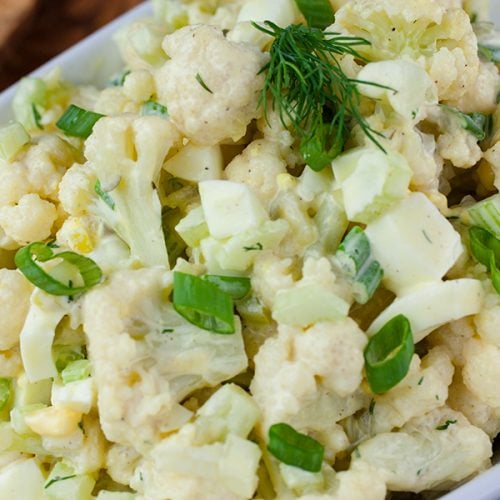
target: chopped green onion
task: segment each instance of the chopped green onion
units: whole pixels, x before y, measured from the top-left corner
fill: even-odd
[[[0,410],[3,410],[5,408],[11,397],[11,379],[9,378],[4,377],[0,378]]]
[[[70,136],[85,138],[89,137],[91,134],[95,123],[105,115],[83,109],[74,105],[70,105],[69,107],[55,125],[66,134]]]
[[[174,272],[174,280],[173,303],[174,307],[178,313],[191,323],[200,328],[217,333],[224,334],[231,334],[235,332],[233,309],[233,303],[230,295],[220,290],[218,286],[195,276],[179,272]]]
[[[443,424],[436,427],[436,430],[447,430],[450,425],[458,423],[457,422],[457,420],[445,420],[447,421]]]
[[[29,143],[30,139],[30,136],[24,127],[21,123],[15,122],[0,129],[0,158],[6,161],[10,161],[15,157],[22,147]]]
[[[78,345],[54,345],[52,348],[52,352],[55,362],[56,368],[58,372],[62,372],[69,364],[77,360],[83,360],[85,356],[82,346]]]
[[[41,116],[36,106],[36,104],[32,103],[32,108],[34,120],[36,127],[40,129],[41,130],[43,130],[43,127],[41,123]]]
[[[246,251],[259,251],[263,250],[263,246],[262,243],[258,242],[254,245],[249,246],[245,246],[242,248]]]
[[[408,372],[414,352],[414,345],[410,322],[404,315],[398,315],[385,324],[375,335],[371,337],[364,351],[365,367],[368,382],[373,392],[377,394],[383,393],[389,390],[397,384],[405,377]]]
[[[197,73],[195,79],[196,77],[197,82],[208,92],[212,94],[213,94],[213,92],[207,85],[199,73]]]
[[[15,264],[26,278],[37,287],[49,294],[60,296],[71,296],[85,292],[94,286],[100,283],[102,276],[102,271],[95,262],[91,259],[70,251],[54,254],[53,249],[46,244],[41,242],[34,242],[27,246],[18,250],[15,256]],[[83,281],[83,285],[76,287],[62,283],[53,277],[39,266],[36,261],[41,262],[47,262],[54,259],[61,259],[77,268]]]
[[[205,275],[202,279],[214,284],[222,291],[231,296],[233,300],[240,300],[246,297],[249,293],[251,289],[251,282],[249,278],[245,277],[240,277],[217,275]]]
[[[340,245],[335,255],[337,261],[344,272],[353,279],[369,258],[371,253],[370,243],[364,231],[358,226],[354,226],[349,232]]]
[[[373,295],[381,283],[383,276],[383,271],[379,262],[373,259],[371,255],[371,249],[369,241],[365,233],[359,226],[354,226],[344,239],[337,251],[335,255],[335,259],[341,268],[353,283],[353,294],[356,301],[360,304],[365,304]]]
[[[493,285],[496,291],[500,294],[500,239],[495,237],[495,235],[479,226],[474,226],[469,229],[470,244],[471,252],[475,259],[489,269]]]
[[[335,19],[334,12],[329,0],[295,0],[300,10],[306,19],[309,26],[316,28],[324,29],[334,23]]]
[[[468,114],[464,113],[457,109],[446,105],[441,105],[441,107],[457,118],[460,122],[461,126],[475,136],[480,141],[484,140],[491,132],[492,120],[491,115],[487,115],[477,112]]]
[[[131,72],[130,70],[127,70],[119,74],[110,80],[109,83],[110,86],[123,86],[126,78]]]
[[[474,224],[481,227],[494,234],[496,238],[500,238],[500,195],[498,193],[477,203],[468,209],[467,212]]]
[[[62,371],[61,376],[62,380],[64,384],[88,378],[91,374],[91,368],[90,361],[86,359],[81,359],[70,362]]]
[[[382,280],[384,274],[379,262],[375,260],[370,260],[364,265],[355,277],[353,285],[353,296],[357,303],[364,304],[368,302],[378,288]]]
[[[164,118],[168,117],[168,109],[164,106],[157,102],[150,100],[144,103],[141,110],[141,115],[148,115],[159,116]]]
[[[309,138],[302,138],[300,146],[300,151],[306,164],[314,171],[319,171],[331,164],[332,160],[338,156],[342,152],[345,142],[345,138],[342,133],[342,129],[332,129],[331,124],[321,124],[317,129],[314,135]]]
[[[269,442],[267,447],[270,453],[283,463],[311,472],[318,472],[321,470],[324,454],[324,447],[314,439],[304,434],[298,432],[292,427],[285,423],[279,423],[272,425],[269,429]]]
[[[97,179],[95,183],[94,189],[96,193],[102,200],[107,205],[113,210],[115,209],[115,202],[109,193],[103,190],[102,187],[101,183],[99,179]]]

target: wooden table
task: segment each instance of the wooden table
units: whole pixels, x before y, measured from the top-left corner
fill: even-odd
[[[0,90],[6,87],[62,51],[129,9],[143,1],[141,0],[0,0]]]

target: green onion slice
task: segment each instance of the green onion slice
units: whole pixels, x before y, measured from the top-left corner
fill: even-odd
[[[471,252],[475,259],[489,269],[493,285],[496,291],[500,294],[500,239],[496,238],[492,233],[483,228],[476,226],[474,226],[469,229],[470,244]]]
[[[396,385],[405,377],[408,372],[414,351],[414,343],[410,324],[408,319],[403,315],[398,315],[385,324],[380,331],[371,337],[364,351],[365,367],[368,382],[373,392],[377,394],[386,392]]]
[[[357,303],[364,304],[368,302],[378,288],[382,280],[384,274],[379,262],[376,260],[371,260],[363,266],[356,276],[353,285],[353,296]]]
[[[363,230],[359,226],[355,226],[348,233],[340,245],[335,256],[342,270],[350,277],[354,278],[370,257],[371,249],[368,238]]]
[[[169,116],[167,107],[166,107],[155,101],[150,100],[145,102],[141,110],[141,115],[145,116],[148,115],[159,116],[165,118]]]
[[[173,303],[174,307],[178,313],[191,323],[202,329],[222,334],[231,334],[235,332],[233,309],[233,303],[230,295],[220,290],[218,286],[210,282],[196,276],[179,272],[174,272],[174,280]]]
[[[105,115],[83,109],[71,104],[55,125],[66,134],[70,136],[85,138],[89,137],[91,134],[94,126],[97,121]]]
[[[72,296],[76,294],[83,293],[99,283],[102,278],[102,272],[98,265],[91,259],[70,251],[54,254],[53,249],[46,244],[41,242],[35,242],[17,251],[15,258],[15,264],[28,280],[36,286],[51,295],[64,296]],[[39,266],[36,262],[47,262],[54,259],[61,259],[75,266],[78,270],[83,281],[83,286],[74,287],[61,282],[57,280]]]
[[[223,292],[231,296],[233,300],[240,300],[246,297],[249,293],[251,289],[251,282],[249,277],[240,277],[217,275],[204,275],[203,279],[216,285]]]
[[[321,470],[324,454],[324,447],[314,439],[308,436],[298,432],[292,427],[285,423],[278,423],[271,426],[268,433],[269,441],[267,448],[272,455],[285,464],[297,467],[310,472],[318,472]]]
[[[6,406],[11,396],[11,380],[12,379],[4,377],[0,378],[0,410],[3,410]]]
[[[307,22],[310,27],[324,29],[332,24],[335,20],[334,12],[329,0],[295,0],[300,10],[306,19]]]
[[[498,193],[475,204],[467,210],[469,216],[474,224],[483,228],[492,233],[496,238],[500,238],[500,195]]]
[[[98,196],[102,199],[103,202],[107,205],[113,210],[115,209],[115,202],[111,195],[107,192],[103,190],[101,183],[99,179],[97,179],[95,183],[94,190]]]

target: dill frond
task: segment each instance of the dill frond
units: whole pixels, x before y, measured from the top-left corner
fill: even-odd
[[[300,149],[306,163],[315,170],[320,170],[342,151],[345,141],[349,134],[350,122],[357,123],[372,142],[385,152],[382,146],[377,139],[378,132],[372,129],[360,111],[360,95],[357,85],[360,83],[381,86],[372,82],[362,82],[348,77],[343,71],[339,62],[339,57],[349,54],[361,60],[365,59],[356,50],[356,46],[369,45],[369,41],[359,37],[351,37],[332,32],[324,32],[317,28],[300,25],[290,25],[283,29],[270,21],[265,21],[263,25],[253,23],[254,27],[274,38],[270,51],[270,61],[260,70],[267,73],[259,104],[263,109],[267,120],[267,105],[269,96],[272,110],[277,109],[282,123],[286,128],[290,123],[301,142]]]

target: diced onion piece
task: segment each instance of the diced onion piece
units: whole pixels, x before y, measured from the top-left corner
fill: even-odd
[[[21,123],[15,122],[0,129],[0,158],[7,161],[12,160],[21,149],[24,146],[30,141],[30,136]]]
[[[396,385],[405,377],[408,372],[412,357],[414,353],[414,345],[410,322],[404,315],[398,315],[385,324],[375,335],[371,337],[366,347],[364,352],[366,376],[371,389],[374,393],[378,394],[386,392]]]
[[[278,423],[273,425],[269,429],[269,442],[267,447],[270,453],[284,463],[305,470],[312,472],[320,472],[324,454],[324,447],[316,440],[304,434],[299,433],[292,427],[285,423]]]
[[[219,287],[198,277],[180,272],[174,272],[174,280],[173,303],[174,307],[178,313],[191,323],[200,328],[217,333],[224,334],[231,334],[235,332],[233,309],[233,304],[230,296],[219,289]]]
[[[67,135],[77,137],[86,138],[90,136],[94,126],[97,121],[105,115],[89,111],[74,105],[70,105],[70,106],[56,123],[56,126]]]

